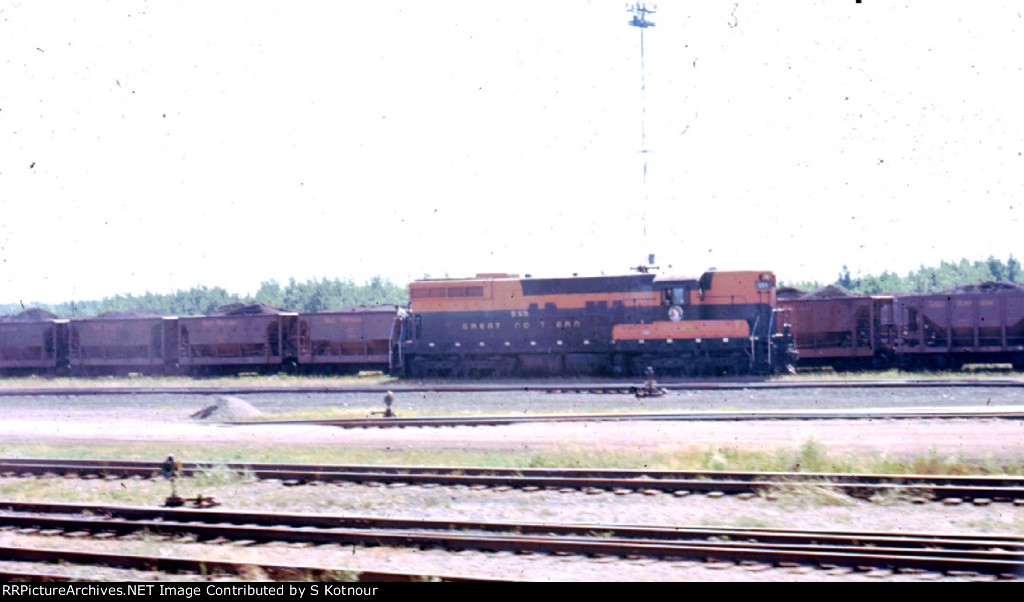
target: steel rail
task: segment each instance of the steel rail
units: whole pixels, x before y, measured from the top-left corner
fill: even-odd
[[[34,563],[58,563],[64,565],[84,565],[160,572],[173,574],[188,573],[199,575],[208,575],[218,573],[236,575],[264,574],[275,580],[308,580],[329,581],[336,580],[338,575],[343,576],[345,581],[367,582],[412,582],[429,580],[461,582],[484,581],[507,581],[507,579],[496,579],[441,575],[423,575],[395,572],[369,571],[348,568],[304,565],[286,565],[205,559],[190,557],[156,556],[93,552],[68,549],[36,548],[20,546],[0,546],[0,559]],[[76,578],[42,574],[44,579],[71,580]],[[15,577],[22,574],[14,571]]]
[[[302,426],[329,426],[345,428],[402,428],[478,426],[501,426],[525,423],[626,422],[637,421],[664,421],[697,422],[844,420],[857,420],[880,421],[884,420],[985,419],[1024,420],[1024,410],[951,410],[932,409],[928,410],[804,411],[771,411],[620,413],[597,413],[506,415],[367,418],[226,421],[219,423],[236,426],[279,425]]]
[[[561,488],[580,489],[678,491],[753,493],[789,486],[822,486],[851,495],[865,497],[880,491],[935,498],[985,499],[1003,501],[1024,499],[1024,476],[972,476],[902,475],[780,472],[681,471],[603,469],[539,469],[346,465],[256,464],[237,463],[215,464],[190,463],[183,465],[182,476],[193,476],[220,469],[243,473],[259,479],[304,482],[401,483],[419,485]],[[66,475],[151,478],[159,475],[159,465],[144,461],[33,459],[0,459],[0,476]]]
[[[804,530],[743,527],[617,524],[509,522],[453,520],[247,511],[218,509],[161,508],[72,503],[0,501],[0,517],[84,514],[94,520],[116,518],[138,521],[156,521],[162,524],[179,523],[260,526],[285,526],[301,528],[412,529],[465,532],[470,531],[499,532],[523,534],[588,535],[598,532],[603,536],[628,538],[669,540],[720,537],[777,542],[800,540],[839,542],[897,543],[904,545],[964,544],[979,547],[1001,547],[1024,548],[1024,535],[849,531],[843,530]]]
[[[631,381],[610,382],[540,383],[526,380],[519,382],[489,384],[477,383],[425,383],[405,384],[401,382],[381,385],[330,386],[326,385],[286,386],[119,386],[0,388],[0,396],[99,395],[187,394],[201,395],[230,394],[381,393],[391,391],[396,393],[431,392],[497,392],[608,393],[630,394],[644,385]],[[1004,388],[1024,388],[1024,378],[999,378],[995,379],[891,379],[796,381],[738,380],[720,381],[694,380],[659,380],[658,387],[669,390],[732,390],[813,389],[936,388],[946,387],[967,388],[989,387]]]
[[[910,541],[888,538],[888,546],[879,544],[885,539],[865,537],[846,544],[827,543],[824,536],[809,544],[807,536],[794,536],[784,543],[764,543],[749,533],[744,541],[708,541],[692,538],[652,536],[649,530],[640,538],[614,537],[601,532],[602,526],[592,526],[590,535],[570,535],[543,533],[529,535],[504,533],[474,534],[374,527],[369,529],[292,527],[178,523],[161,520],[119,520],[103,518],[70,518],[0,515],[0,525],[28,530],[102,533],[120,536],[142,531],[154,534],[192,535],[201,540],[223,539],[264,543],[277,542],[353,545],[426,546],[467,549],[497,549],[505,551],[540,551],[573,552],[577,544],[585,544],[589,553],[627,555],[637,553],[647,546],[656,546],[649,555],[665,556],[681,545],[688,551],[699,547],[761,549],[770,551],[859,554],[868,546],[873,554],[956,558],[960,560],[1021,560],[1023,543],[1009,544],[1001,540],[951,541],[933,538],[922,541]],[[538,547],[537,542],[549,544],[552,548]],[[721,537],[715,532],[709,530],[709,537]]]
[[[0,569],[0,582],[64,582],[80,580],[82,578],[63,574],[58,574],[28,570]]]
[[[843,537],[827,533],[803,533],[766,532],[748,529],[622,527],[602,525],[561,525],[362,518],[225,512],[145,510],[147,509],[86,506],[93,511],[115,516],[132,515],[133,519],[52,517],[0,514],[0,523],[8,528],[37,529],[53,531],[125,534],[142,530],[155,533],[189,534],[200,539],[224,539],[257,542],[283,541],[322,544],[436,547],[493,551],[567,553],[597,555],[710,558],[749,561],[795,562],[814,564],[870,565],[892,568],[924,568],[934,570],[970,570],[1007,575],[1024,573],[1024,538],[1011,536],[945,537],[941,535],[853,534]],[[45,505],[25,504],[29,509],[47,509]],[[722,541],[740,535],[744,541]],[[485,535],[468,533],[481,530]]]
[[[333,464],[272,463],[247,462],[184,462],[182,465],[186,474],[222,469],[272,475],[279,471],[295,471],[295,475],[339,472],[397,474],[443,474],[525,477],[559,476],[613,478],[675,478],[752,480],[775,479],[786,481],[795,479],[832,480],[842,479],[855,482],[868,482],[879,481],[914,484],[971,484],[1024,486],[1024,475],[946,475],[818,472],[661,470],[657,469],[491,467],[423,465]],[[26,466],[52,466],[87,470],[140,468],[150,472],[159,471],[159,462],[140,460],[49,458],[0,458],[0,467],[15,469]]]

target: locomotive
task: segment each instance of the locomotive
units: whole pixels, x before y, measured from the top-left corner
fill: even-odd
[[[502,375],[603,374],[615,376],[639,376],[649,367],[663,375],[768,374],[792,367],[796,359],[789,334],[776,328],[776,278],[771,271],[707,271],[698,278],[662,276],[643,271],[632,275],[559,278],[523,278],[509,274],[479,274],[475,278],[418,280],[410,284],[410,315],[403,333],[402,352],[409,375],[418,376],[453,374],[457,376]]]

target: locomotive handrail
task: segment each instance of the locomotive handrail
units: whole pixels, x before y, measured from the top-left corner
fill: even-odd
[[[760,318],[760,314],[755,316],[755,320],[751,330],[750,343],[750,366],[752,369],[756,361],[756,344],[755,340]],[[770,360],[771,346],[769,343],[769,365],[771,364]],[[769,328],[769,334],[771,331]]]

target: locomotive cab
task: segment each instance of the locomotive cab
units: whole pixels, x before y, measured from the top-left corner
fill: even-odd
[[[766,373],[776,370],[772,337],[775,302],[775,276],[767,271],[723,271],[709,270],[698,278],[658,277],[652,282],[658,294],[659,304],[649,317],[638,324],[617,324],[613,329],[613,337],[627,371],[636,373],[640,364],[648,364],[669,373],[702,374],[724,373],[729,374]]]
[[[697,279],[693,278],[672,278],[670,279],[655,279],[655,285],[661,292],[661,305],[666,306],[685,306],[690,304],[690,300],[691,294],[695,291],[699,291],[699,283]]]

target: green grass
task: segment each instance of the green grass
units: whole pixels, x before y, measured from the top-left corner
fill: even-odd
[[[989,378],[1020,378],[1022,374],[1013,370],[1008,367],[1004,369],[989,365],[970,365],[959,371],[907,371],[895,369],[880,371],[837,372],[829,368],[805,370],[795,375],[783,375],[770,379],[779,382],[809,382],[827,380],[942,380],[977,380]]]
[[[811,483],[794,482],[790,483],[780,483],[758,492],[761,497],[770,500],[787,509],[806,509],[824,506],[851,506],[856,503],[854,499],[842,492],[824,483]]]
[[[255,479],[249,471],[236,471],[213,464],[217,462],[278,462],[324,464],[390,464],[499,467],[611,468],[696,470],[964,474],[1024,474],[1021,465],[1002,465],[992,460],[973,465],[955,456],[942,456],[934,451],[902,459],[876,455],[855,456],[831,454],[822,443],[810,439],[795,448],[764,452],[721,447],[692,451],[644,451],[564,448],[540,452],[436,450],[379,450],[291,446],[285,447],[245,448],[206,445],[181,447],[136,443],[117,445],[72,446],[15,444],[3,446],[0,455],[11,457],[68,457],[90,459],[139,459],[152,461],[155,475],[162,459],[172,452],[179,460],[212,464],[198,475],[178,480],[177,489],[182,496],[211,495],[237,508],[298,509],[311,512],[372,514],[379,510],[381,496],[398,504],[402,494],[381,487],[374,496],[349,495],[346,488],[316,484],[294,488]],[[47,500],[56,502],[143,505],[159,505],[170,494],[171,484],[163,478],[139,479],[0,478],[0,500]],[[851,506],[858,501],[831,487],[828,482],[803,482],[791,480],[780,482],[758,493],[781,508],[793,510]],[[424,508],[451,509],[453,497],[441,488],[419,492],[416,504]],[[878,506],[904,505],[911,502],[909,494],[876,494],[869,501]],[[545,508],[537,509],[542,520],[558,518]]]
[[[645,409],[632,406],[594,409],[586,407],[520,410],[510,409],[481,412],[475,409],[435,409],[427,410],[413,409],[408,406],[400,406],[396,403],[393,409],[398,418],[448,417],[469,416],[534,416],[557,415],[642,413]],[[358,418],[380,418],[384,405],[368,404],[343,407],[315,408],[272,414],[264,414],[247,419],[256,422],[286,420],[328,420]],[[748,411],[737,407],[715,408],[715,412]],[[672,411],[685,412],[694,410],[679,409],[669,410],[659,409],[658,413]],[[371,415],[372,411],[378,414]]]
[[[664,470],[778,471],[901,474],[1024,474],[1024,467],[1019,463],[1004,463],[991,459],[974,464],[954,455],[942,456],[933,450],[921,455],[902,457],[874,454],[858,456],[831,453],[819,442],[809,439],[797,448],[766,451],[753,451],[730,447],[711,447],[701,450],[626,450],[567,447],[541,451],[489,451],[438,449],[390,449],[307,446],[296,445],[241,448],[237,446],[153,443],[38,445],[20,443],[0,445],[0,457],[61,457],[87,459],[152,460],[155,467],[169,454],[185,462],[251,462],[329,464],[390,464],[530,468],[614,468]]]

